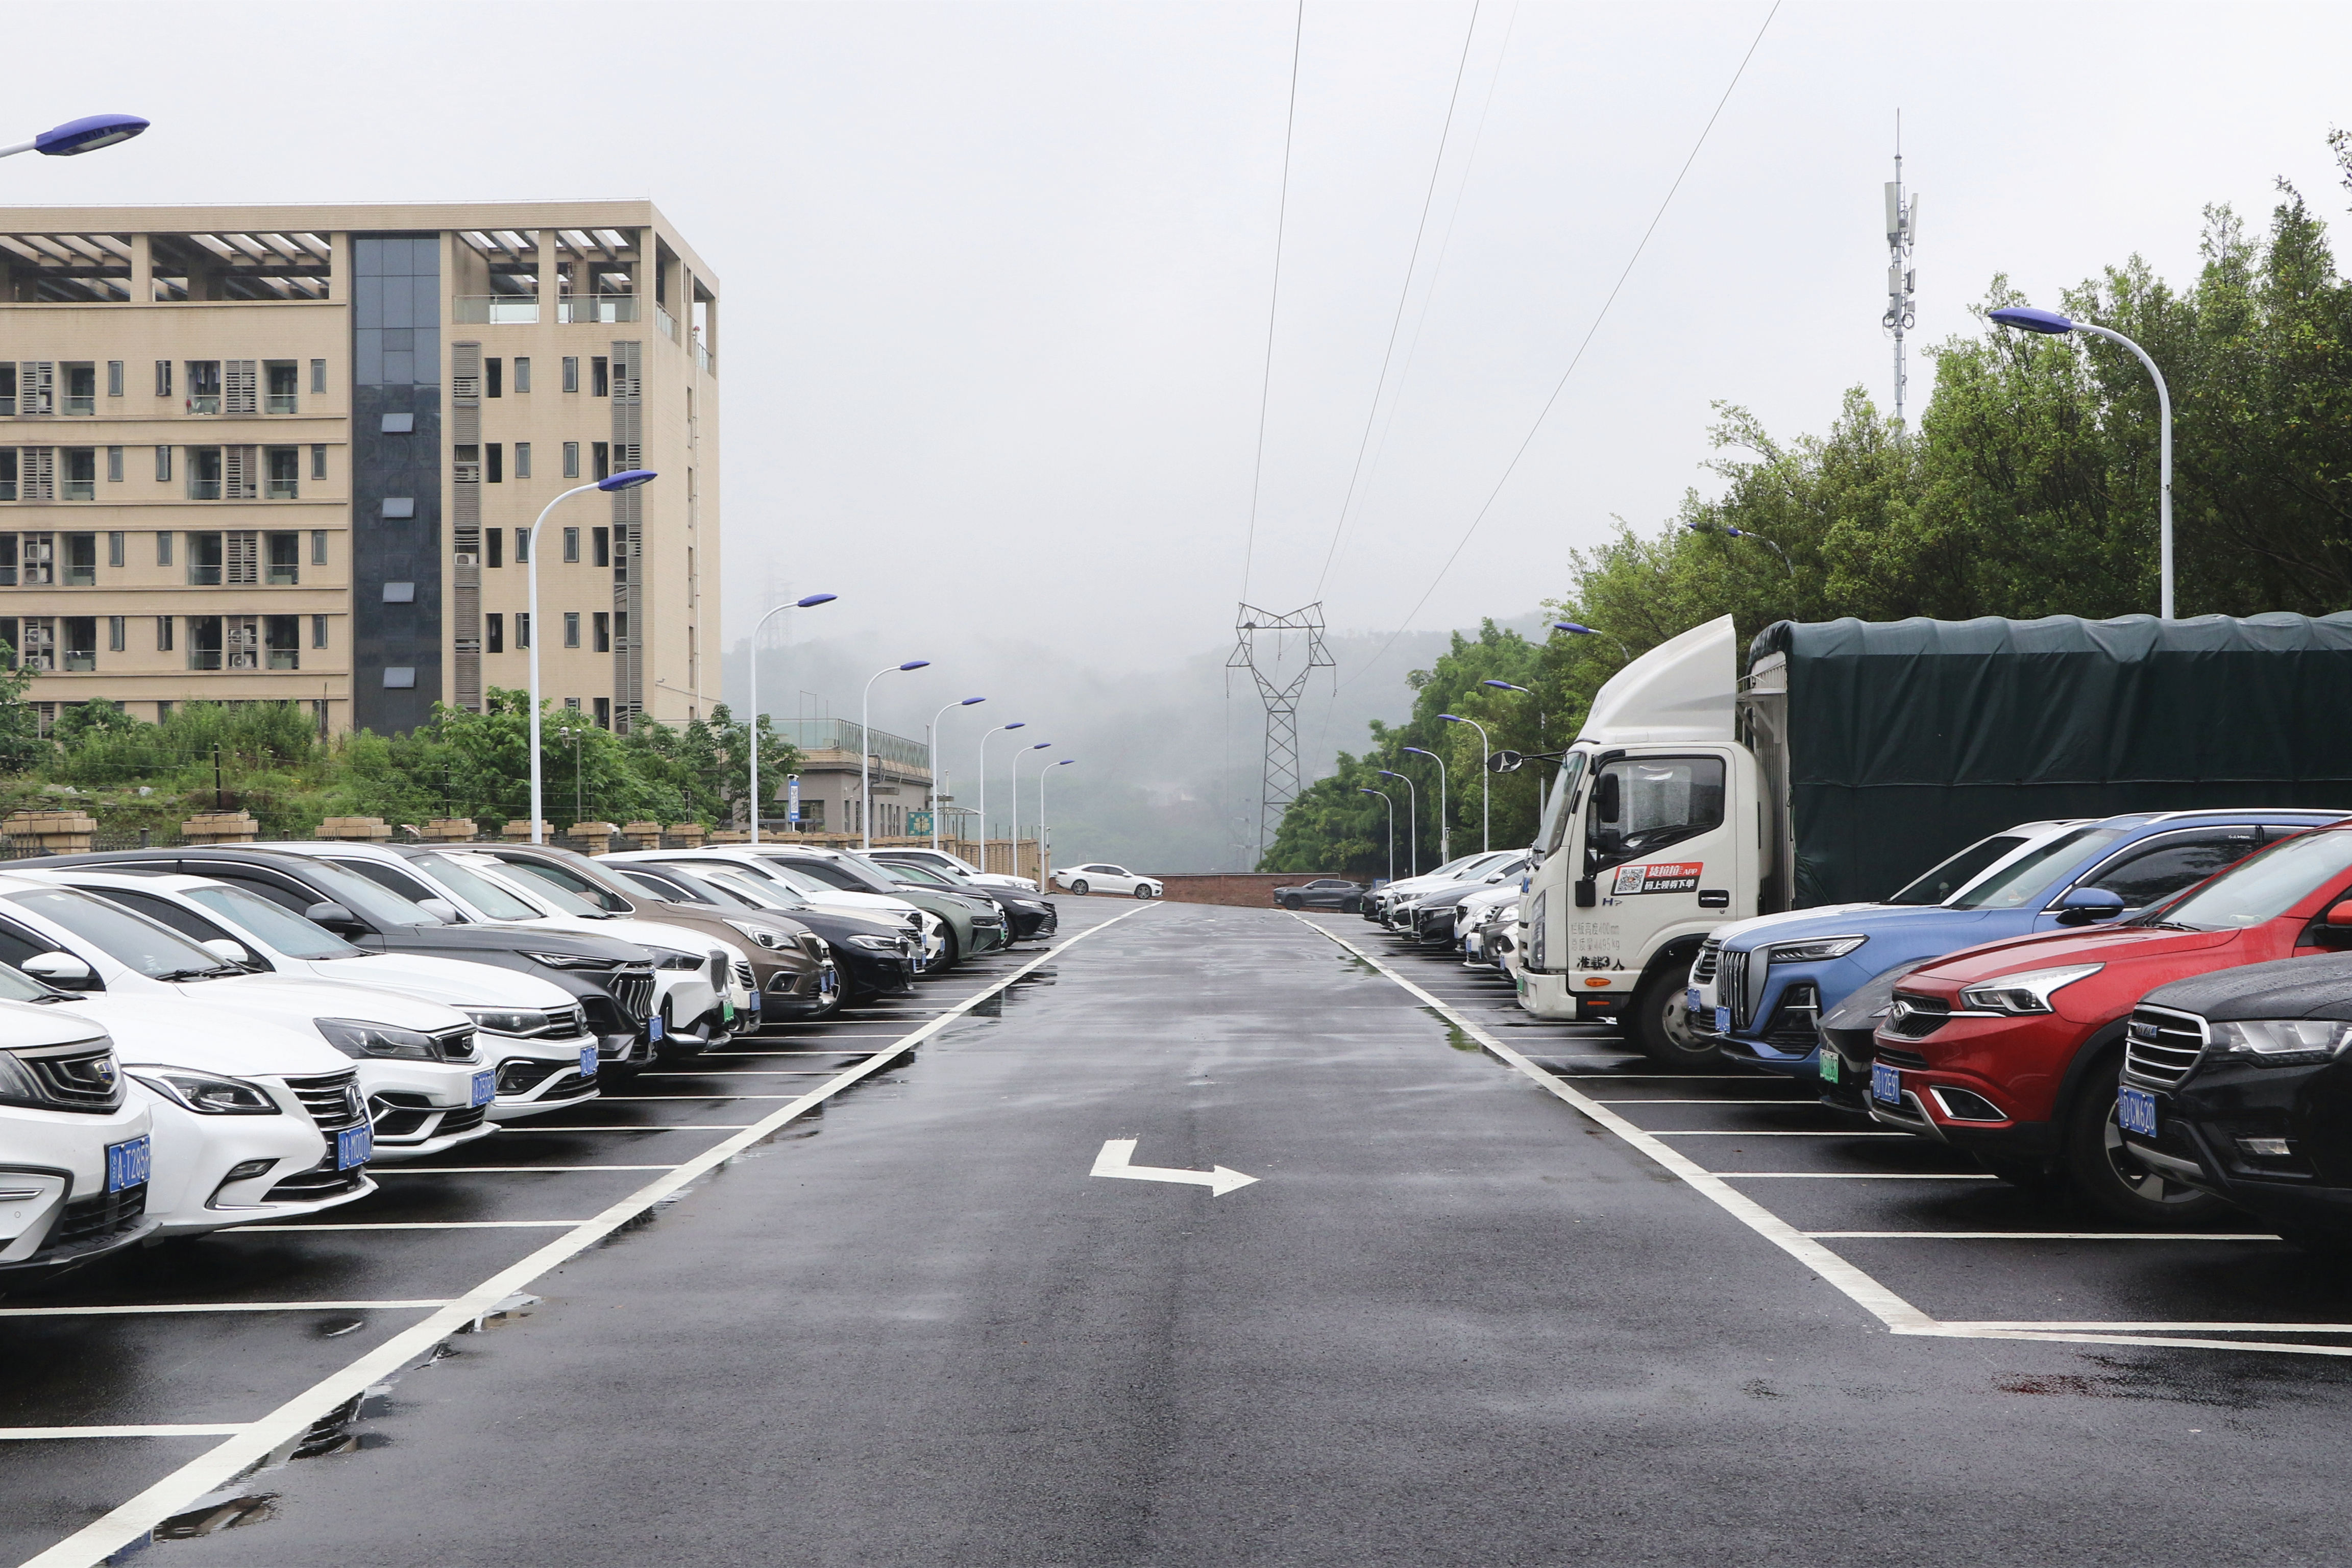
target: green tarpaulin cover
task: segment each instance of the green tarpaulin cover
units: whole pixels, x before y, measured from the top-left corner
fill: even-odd
[[[1773,623],[1753,639],[1749,665],[1771,653],[1786,655],[1790,782],[1799,905],[1883,898],[1965,845],[2021,821],[2248,805],[2352,808],[2352,612],[2315,617],[2275,612],[2249,617],[2005,620]]]

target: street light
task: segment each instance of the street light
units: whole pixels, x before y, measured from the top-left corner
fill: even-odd
[[[1051,865],[1047,848],[1047,836],[1045,821],[1045,780],[1054,773],[1054,767],[1072,765],[1076,759],[1066,758],[1057,761],[1053,767],[1042,768],[1038,778],[1040,803],[1038,825],[1041,875]]]
[[[985,745],[987,739],[994,733],[1025,728],[1025,721],[1013,721],[994,728],[983,733],[979,745],[980,762],[977,807],[980,818],[980,842],[981,868],[983,873],[989,871],[988,858],[989,826],[985,813]]]
[[[755,846],[760,843],[759,732],[760,717],[757,698],[759,633],[768,620],[788,609],[812,607],[835,601],[838,596],[831,594],[814,594],[803,597],[792,604],[774,606],[763,615],[754,626],[750,650],[750,843]]]
[[[1487,764],[1491,758],[1491,748],[1486,731],[1478,721],[1452,714],[1439,714],[1441,721],[1469,725],[1480,733],[1482,744],[1481,790],[1482,801],[1482,854],[1490,849],[1489,836],[1490,819]]]
[[[1387,853],[1388,869],[1388,881],[1394,882],[1393,861],[1394,840],[1392,799],[1387,793],[1366,786],[1359,786],[1359,792],[1378,796],[1382,799],[1387,811],[1388,847]]]
[[[1628,663],[1633,658],[1625,644],[1619,638],[1612,635],[1601,633],[1593,628],[1580,624],[1562,621],[1551,623],[1551,628],[1579,636],[1603,637],[1618,645]]]
[[[875,673],[866,684],[861,700],[861,849],[870,849],[872,806],[870,782],[870,763],[872,752],[869,724],[871,687],[885,674],[896,672],[908,672],[929,666],[929,660],[910,660]]]
[[[926,727],[926,747],[927,758],[933,769],[932,809],[930,815],[932,828],[932,847],[936,852],[940,847],[938,795],[937,752],[934,736],[940,721],[951,709],[974,705],[986,701],[985,697],[971,697],[943,706]]]
[[[1774,550],[1780,558],[1790,577],[1794,576],[1793,567],[1784,551],[1777,543],[1752,531],[1727,525],[1718,525],[1702,521],[1692,521],[1684,525],[1687,531],[1701,534],[1721,534],[1727,537],[1753,539]]]
[[[151,126],[149,120],[128,114],[98,114],[66,122],[21,142],[0,147],[0,158],[30,151],[51,156],[73,156],[119,143],[137,136]]]
[[[530,841],[535,845],[543,842],[542,816],[541,708],[540,650],[543,629],[539,609],[536,570],[541,552],[536,547],[536,534],[552,510],[565,500],[591,491],[615,492],[642,486],[658,477],[653,470],[627,469],[560,493],[546,505],[523,538],[530,544],[526,590],[531,627],[529,665],[530,704],[529,725]]]
[[[1447,812],[1445,767],[1442,757],[1433,751],[1418,747],[1407,746],[1401,749],[1407,752],[1424,755],[1436,763],[1440,775],[1440,865],[1450,860],[1450,834]]]
[[[1013,859],[1013,875],[1019,875],[1018,848],[1018,763],[1024,751],[1039,751],[1050,748],[1054,742],[1038,742],[1016,752],[1012,763],[1011,778],[1013,801],[1011,847]],[[1050,890],[1049,880],[1050,868],[1045,862],[1042,840],[1040,846],[1039,885],[1042,889]]]
[[[1405,783],[1409,791],[1408,819],[1409,875],[1418,877],[1417,861],[1418,842],[1417,828],[1417,786],[1410,777],[1399,772],[1385,769],[1377,771],[1381,775],[1398,779]]]
[[[2172,498],[2172,416],[2167,383],[2151,356],[2137,343],[2117,331],[2087,322],[2075,321],[2057,312],[2028,307],[2012,307],[1989,311],[1989,319],[1998,323],[2044,335],[2060,335],[2077,331],[2109,339],[2129,350],[2145,366],[2154,381],[2159,403],[2160,421],[2160,620],[2174,619],[2174,565]]]
[[[1525,694],[1532,694],[1531,689],[1510,682],[1494,679],[1481,680],[1480,685],[1492,689],[1517,691]]]

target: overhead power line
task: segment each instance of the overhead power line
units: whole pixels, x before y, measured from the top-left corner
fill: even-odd
[[[1294,50],[1286,126],[1286,136],[1278,207],[1276,243],[1269,306],[1250,505],[1240,598],[1247,601],[1260,494],[1283,251],[1286,223],[1287,181],[1294,141],[1297,90],[1303,29],[1304,0],[1298,0],[1294,30]]]

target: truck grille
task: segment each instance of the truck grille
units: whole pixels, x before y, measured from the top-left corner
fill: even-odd
[[[1897,993],[1884,1026],[1884,1033],[1901,1038],[1922,1038],[1932,1034],[1949,1019],[1950,1005],[1943,999],[1906,994]]]
[[[21,1048],[8,1053],[35,1078],[50,1109],[103,1114],[121,1107],[125,1090],[110,1041],[102,1039],[50,1047]]]
[[[1714,979],[1717,973],[1721,947],[1719,940],[1709,938],[1703,943],[1691,973],[1690,983],[1695,985],[1702,985]]]
[[[2169,1088],[2181,1082],[2191,1072],[2206,1043],[2207,1026],[2201,1016],[2144,1005],[2134,1011],[2127,1025],[2126,1069],[2128,1076],[2158,1087]]]
[[[651,972],[624,971],[612,973],[607,982],[608,987],[634,1026],[642,1024],[650,1014],[655,984]]]
[[[356,1070],[314,1077],[289,1078],[283,1080],[321,1131],[331,1131],[356,1126],[365,1118],[364,1106],[355,1086]]]

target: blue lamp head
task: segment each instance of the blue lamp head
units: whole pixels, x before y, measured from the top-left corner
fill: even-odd
[[[2059,312],[2030,307],[2010,307],[1989,312],[1989,319],[1996,323],[2045,335],[2060,335],[2074,330],[2076,323]]]
[[[796,607],[807,608],[835,601],[838,595],[831,594],[816,594],[803,597],[795,602]]]
[[[1377,795],[1382,793],[1366,786],[1359,786],[1359,793],[1363,793]]]
[[[613,492],[636,488],[651,481],[658,476],[654,470],[630,469],[615,472],[604,479],[596,481],[596,488],[603,491]]]
[[[1528,693],[1531,689],[1504,680],[1494,679],[1487,679],[1481,681],[1481,685],[1491,689],[1503,689]]]
[[[1437,715],[1442,721],[1461,723],[1468,721],[1459,717],[1446,712]]]
[[[1072,758],[1065,758],[1057,761],[1055,765],[1071,765],[1075,763],[1076,759]]]
[[[1408,752],[1435,757],[1436,753],[1423,748],[1408,746],[1401,749]]]
[[[1391,770],[1377,770],[1381,776],[1403,778],[1403,775]]]
[[[930,661],[923,660],[914,660],[903,663],[897,668],[901,671],[910,671],[928,667]]]
[[[1575,623],[1562,621],[1552,623],[1552,628],[1576,635],[1586,636],[1598,635],[1593,628]]]
[[[969,706],[982,703],[987,700],[983,697],[971,697],[961,700],[959,706]]]
[[[97,114],[72,121],[42,132],[35,140],[35,150],[43,155],[62,156],[77,155],[132,139],[150,127],[150,121],[138,116],[124,114]]]
[[[1002,726],[1005,731],[1015,730],[1025,727],[1025,721],[1015,721]]]
[[[1038,750],[1048,749],[1054,742],[1038,742],[1026,749]]]

